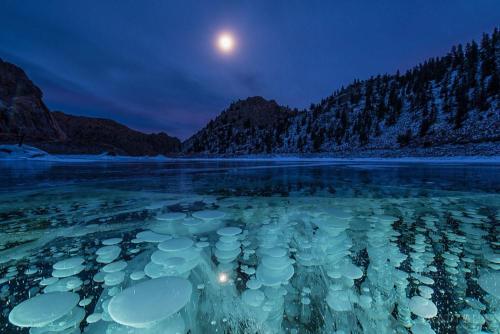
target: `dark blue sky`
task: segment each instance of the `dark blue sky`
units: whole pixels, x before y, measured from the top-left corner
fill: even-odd
[[[160,1],[104,0],[66,1],[61,0],[33,1],[1,0],[0,5],[0,57],[23,67],[34,82],[42,88],[48,108],[75,114],[112,118],[133,128],[149,132],[161,130],[183,138],[192,134],[236,99],[256,95],[274,99],[283,104],[301,108],[319,100],[355,78],[366,78],[372,75],[406,69],[429,57],[444,55],[453,44],[480,38],[482,32],[491,32],[500,22],[500,0],[358,1],[309,1],[303,0],[273,1]],[[238,46],[234,54],[223,56],[214,49],[214,38],[220,30],[230,30],[236,35]]]

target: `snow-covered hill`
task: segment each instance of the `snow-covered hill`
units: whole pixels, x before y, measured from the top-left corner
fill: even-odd
[[[500,143],[500,34],[497,28],[492,34],[485,34],[479,44],[475,42],[454,46],[445,57],[430,59],[403,74],[381,75],[361,81],[356,80],[351,84],[340,89],[307,110],[294,111],[258,97],[236,102],[200,131],[183,143],[183,151],[187,153],[208,154],[308,153],[359,154],[371,151],[435,150],[440,147],[449,149],[451,155],[464,154],[453,150],[463,147],[490,147],[497,152]],[[487,150],[479,154],[489,154]]]

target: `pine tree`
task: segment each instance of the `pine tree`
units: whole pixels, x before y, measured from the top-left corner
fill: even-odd
[[[456,112],[454,121],[455,127],[455,128],[459,128],[463,125],[462,124],[466,117],[468,110],[468,98],[466,92],[466,88],[464,85],[460,85],[455,89]]]

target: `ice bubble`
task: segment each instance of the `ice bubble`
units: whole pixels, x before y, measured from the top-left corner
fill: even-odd
[[[256,275],[259,281],[261,281],[263,285],[268,286],[277,286],[288,281],[292,277],[294,273],[294,268],[291,264],[282,269],[272,269],[263,265],[262,265],[257,268]]]
[[[144,271],[136,271],[130,274],[130,279],[135,280],[133,281],[139,280],[145,277],[145,275]]]
[[[216,249],[214,253],[220,263],[229,263],[236,259],[240,253],[241,251],[239,247],[232,250],[222,251],[224,250]]]
[[[31,275],[35,274],[38,270],[39,269],[35,267],[31,267],[27,269],[26,269],[24,273],[26,275]]]
[[[101,270],[106,273],[110,273],[120,271],[126,268],[128,263],[122,260],[121,260],[119,261],[113,262],[108,264],[104,266]]]
[[[417,323],[411,327],[411,330],[412,334],[435,334],[435,332],[428,323]]]
[[[199,219],[191,218],[187,218],[182,222],[182,226],[183,225],[187,227],[197,227],[203,224],[203,221]]]
[[[242,272],[244,272],[249,275],[252,275],[256,273],[256,272],[255,268],[251,267],[247,268]]]
[[[110,245],[112,246],[105,246],[100,248],[96,251],[96,255],[99,256],[105,256],[110,254],[115,253],[118,251],[122,251],[120,247],[115,245]]]
[[[96,283],[100,283],[104,282],[104,276],[107,274],[103,272],[100,272],[96,273],[93,277],[93,281],[98,282]]]
[[[130,287],[120,293],[112,298],[108,306],[108,312],[112,319],[118,323],[137,328],[143,328],[148,327],[157,322],[167,318],[180,310],[189,302],[192,291],[192,285],[188,280],[178,277],[163,277],[146,281]]]
[[[420,275],[414,275],[414,277],[420,281],[422,283],[428,285],[432,285],[434,284],[434,280],[431,278],[426,276]]]
[[[259,290],[253,290],[249,289],[251,290],[245,290],[242,294],[242,300],[248,305],[255,307],[259,307],[263,302],[265,298],[265,296],[263,292]]]
[[[100,313],[94,313],[90,315],[86,318],[87,323],[91,324],[96,322],[102,319],[102,314]]]
[[[72,277],[68,279],[66,283],[66,288],[69,290],[73,290],[79,288],[83,283],[83,282],[80,278],[76,277]]]
[[[120,247],[115,245],[110,245],[112,246],[105,246],[100,248],[96,251],[96,255],[98,255],[97,259],[95,260],[99,263],[110,263],[114,261],[120,255],[121,249]]]
[[[186,250],[190,248],[193,244],[193,240],[192,240],[188,238],[180,237],[182,238],[175,238],[168,240],[165,241],[159,244],[158,247],[161,251],[168,252],[173,252]]]
[[[436,316],[437,314],[437,308],[434,303],[430,300],[422,297],[420,296],[415,296],[410,299],[409,304],[409,305],[411,312],[423,318],[432,318]]]
[[[429,287],[424,285],[420,285],[418,288],[419,291],[421,296],[427,299],[430,299],[434,291],[433,289]]]
[[[158,278],[162,276],[166,276],[165,267],[164,267],[161,265],[151,262],[149,262],[144,268],[144,274],[152,278]]]
[[[222,219],[225,215],[225,213],[221,211],[215,210],[204,210],[200,211],[192,212],[192,216],[199,219],[205,220],[209,220]]]
[[[122,242],[122,238],[111,238],[102,241],[102,244],[107,246],[120,244]]]
[[[50,333],[74,333],[73,328],[74,330],[85,317],[85,311],[80,307],[75,307],[67,314],[53,322],[50,323],[42,328],[37,328],[29,331],[33,334]]]
[[[80,287],[83,283],[83,282],[80,278],[76,277],[68,277],[59,280],[55,283],[52,284],[45,287],[43,291],[46,293],[53,292],[65,292],[67,291],[76,289]]]
[[[74,257],[63,260],[57,262],[53,265],[53,269],[58,270],[62,270],[71,269],[79,266],[84,262],[84,258],[77,256],[79,257]]]
[[[500,264],[500,254],[494,253],[487,253],[485,256],[485,257],[488,261],[496,264]]]
[[[217,234],[221,236],[227,236],[232,237],[237,235],[241,233],[242,231],[240,228],[236,227],[225,227],[218,230],[217,229]]]
[[[240,248],[240,244],[238,241],[234,240],[229,242],[218,241],[215,245],[218,250],[225,251],[232,251]]]
[[[465,297],[465,302],[471,307],[475,309],[480,310],[482,311],[486,309],[486,306],[478,300],[473,298],[467,297],[466,299]]]
[[[119,284],[123,282],[125,277],[125,273],[121,271],[116,271],[118,272],[113,272],[109,273],[104,276],[104,281],[107,286],[114,286]]]
[[[155,251],[151,256],[151,261],[156,264],[161,265],[168,268],[174,268],[183,265],[186,261],[187,260],[181,257],[172,257],[169,253],[161,251]]]
[[[368,295],[361,295],[359,298],[359,303],[361,307],[367,310],[370,309],[372,300],[372,297]]]
[[[185,218],[186,218],[186,214],[182,212],[167,212],[169,213],[164,213],[157,216],[156,217],[157,220],[164,221],[174,221],[181,220]]]
[[[60,318],[69,313],[77,304],[79,300],[78,294],[69,292],[52,292],[39,295],[29,299],[16,306],[9,314],[9,321],[14,325],[21,327],[43,327]]]
[[[148,231],[143,231],[138,233],[136,237],[136,238],[146,242],[155,243],[159,243],[168,240],[172,238],[170,235],[162,234],[147,230]]]
[[[47,286],[55,283],[60,279],[56,277],[48,277],[50,278],[45,278],[40,281],[40,285],[45,286]]]
[[[352,309],[352,305],[349,294],[349,291],[345,290],[337,290],[334,288],[330,287],[330,289],[326,299],[327,303],[332,310],[340,312],[346,311],[350,311]]]
[[[262,258],[261,263],[266,267],[272,270],[281,270],[285,269],[292,264],[292,261],[287,257],[278,257],[266,256]]]
[[[475,309],[469,308],[460,311],[460,314],[466,324],[466,327],[481,328],[485,322],[485,318],[481,314],[481,312]]]
[[[349,262],[346,263],[340,267],[340,271],[342,275],[348,278],[353,279],[358,279],[362,277],[363,276],[363,272],[360,268]]]
[[[301,299],[301,304],[305,305],[309,305],[311,301],[308,297],[304,297],[302,298]]]
[[[77,266],[72,268],[56,270],[53,270],[52,275],[53,277],[62,278],[69,277],[77,274],[81,272],[85,268],[83,265],[79,265]]]
[[[201,242],[197,242],[196,245],[197,248],[205,248],[209,246],[210,244],[209,242],[205,241],[199,241]]]
[[[84,307],[88,305],[92,302],[92,297],[87,298],[83,299],[77,304],[80,306]]]
[[[491,272],[481,275],[478,280],[478,283],[481,288],[488,293],[498,299],[500,299],[500,272],[496,271],[498,272]]]
[[[172,334],[181,334],[186,333],[185,323],[182,317],[179,313],[176,313],[171,316],[161,321],[150,326],[146,329],[133,331],[133,333],[151,333]]]
[[[113,287],[112,288],[108,290],[108,295],[112,297],[113,296],[114,296],[122,290],[119,287],[115,286]]]
[[[250,289],[254,290],[258,289],[262,286],[262,282],[256,279],[251,279],[246,282],[246,286]]]

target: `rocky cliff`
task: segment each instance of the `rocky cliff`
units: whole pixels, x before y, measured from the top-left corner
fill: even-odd
[[[177,138],[171,137],[164,133],[152,134],[145,134],[131,129],[114,121],[105,119],[75,116],[59,112],[50,112],[43,102],[41,90],[29,79],[23,70],[16,66],[0,59],[0,143],[17,143],[22,142],[36,146],[52,153],[81,154],[99,154],[105,152],[112,154],[140,156],[141,155],[153,155],[174,153],[179,151],[181,143]]]
[[[23,70],[16,66],[0,59],[0,142],[17,142],[23,138],[27,141],[45,141],[49,142],[58,141],[62,141],[66,139],[66,135],[60,128],[53,116],[42,101],[42,92],[27,76]]]
[[[112,120],[107,119],[68,115],[62,112],[52,112],[53,116],[64,132],[67,136],[67,140],[63,143],[47,143],[40,146],[52,153],[75,153],[98,154],[104,152],[111,154],[136,156],[145,155],[151,156],[161,154],[166,155],[180,150],[181,142],[176,137],[171,137],[164,133],[152,134],[145,134],[131,129],[123,125]]]

